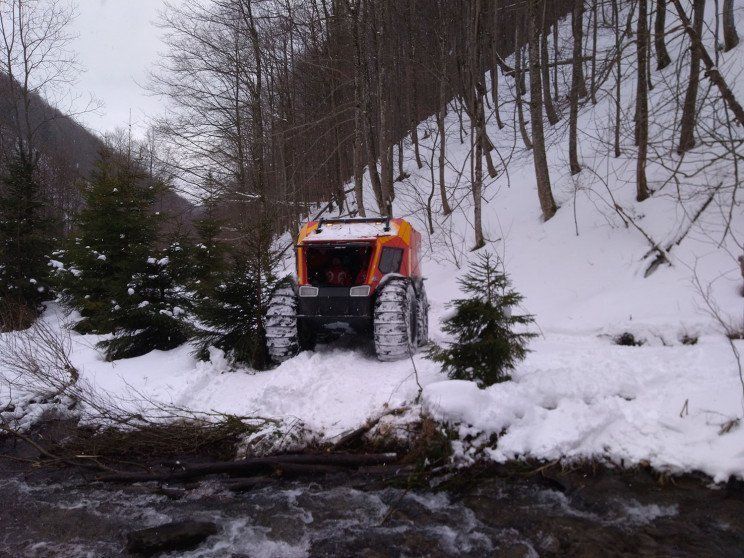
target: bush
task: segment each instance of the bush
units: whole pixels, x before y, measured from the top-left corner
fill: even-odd
[[[631,332],[625,332],[613,338],[616,345],[625,346],[640,346],[644,345],[645,341],[640,339],[636,339],[636,338]]]
[[[475,381],[481,388],[511,379],[508,372],[527,355],[527,342],[536,334],[525,331],[516,331],[534,322],[533,316],[524,314],[513,314],[512,309],[518,306],[523,297],[511,288],[511,284],[498,259],[488,252],[480,254],[470,265],[468,272],[459,280],[462,290],[471,297],[453,301],[454,314],[444,321],[443,330],[456,339],[445,348],[433,346],[428,357],[443,364],[443,368],[450,378]]]

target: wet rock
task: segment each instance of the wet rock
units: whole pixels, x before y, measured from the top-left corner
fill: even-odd
[[[147,529],[128,533],[126,550],[131,554],[148,557],[167,552],[191,550],[197,547],[210,536],[217,534],[218,530],[216,524],[209,522],[187,520],[170,523]]]

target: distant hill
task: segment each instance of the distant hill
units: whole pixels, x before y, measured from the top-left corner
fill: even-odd
[[[104,144],[103,140],[71,117],[66,116],[39,96],[34,94],[28,117],[33,128],[38,128],[35,134],[35,142],[42,155],[42,171],[45,175],[51,205],[66,219],[75,214],[82,204],[79,187],[80,181],[89,178]],[[9,148],[17,138],[16,114],[9,78],[0,73],[0,151]],[[191,215],[196,207],[189,201],[172,191],[168,191],[159,199],[156,210],[171,217],[169,228],[183,226],[190,230]]]

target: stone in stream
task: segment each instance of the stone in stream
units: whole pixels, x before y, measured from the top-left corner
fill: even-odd
[[[149,557],[162,553],[174,551],[182,551],[194,549],[210,536],[217,534],[218,530],[216,524],[210,522],[186,520],[165,524],[152,528],[132,532],[127,535],[127,544],[126,549],[130,554]]]

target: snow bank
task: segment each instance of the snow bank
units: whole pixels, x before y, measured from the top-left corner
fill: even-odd
[[[487,456],[497,461],[528,457],[549,460],[591,458],[620,465],[646,461],[657,469],[678,472],[696,470],[705,472],[719,481],[744,473],[744,428],[722,433],[725,425],[742,414],[742,389],[727,342],[716,336],[704,337],[694,346],[621,347],[600,339],[554,334],[534,343],[533,352],[515,372],[513,381],[480,390],[470,382],[446,381],[429,384],[424,390],[424,406],[432,416],[442,421],[462,425],[463,432],[502,433],[495,448],[487,451]],[[467,450],[460,457],[469,458]]]

